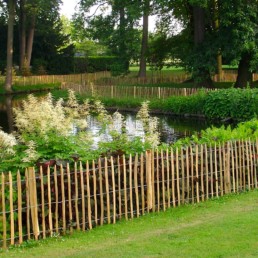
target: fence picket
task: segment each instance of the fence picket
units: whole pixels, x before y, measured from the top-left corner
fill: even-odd
[[[135,190],[136,206],[136,215],[138,218],[140,214],[139,207],[139,196],[138,187],[139,189],[138,180],[138,152],[135,157],[134,166],[134,184]]]
[[[160,176],[159,173],[160,173],[159,168],[159,150],[157,150],[156,155],[156,172],[157,188],[157,210],[159,213],[160,209],[160,190],[159,183],[160,185],[159,176]]]
[[[44,180],[42,166],[40,166],[40,175],[41,191],[41,204],[42,220],[42,231],[43,239],[47,238],[46,237],[46,231],[45,214],[45,203],[44,186]]]
[[[23,241],[22,228],[22,193],[21,180],[20,171],[18,171],[17,174],[17,186],[18,202],[18,231],[19,239],[19,243],[20,245]],[[4,198],[4,197],[5,196],[1,197]]]
[[[108,173],[108,168],[107,159],[105,156],[105,166],[104,170],[105,176],[105,181],[106,195],[107,211],[107,217],[108,223],[109,225],[111,221],[110,214],[110,203],[109,188]]]
[[[200,156],[201,162],[201,181],[200,179],[201,183],[201,198],[203,202],[204,200],[204,172],[203,168],[204,166],[203,153],[204,149],[203,151],[203,144],[201,144],[201,149],[200,153],[201,157]]]
[[[128,220],[128,214],[127,199],[127,181],[126,174],[127,176],[126,169],[126,164],[125,157],[123,154],[123,171],[124,187],[124,198],[125,214],[125,219]]]
[[[88,223],[89,229],[92,229],[92,225],[91,212],[91,201],[90,196],[91,198],[90,191],[90,185],[89,176],[90,172],[89,167],[89,163],[87,160],[86,167],[86,184],[87,184],[86,188],[87,192],[87,201],[88,217]]]
[[[79,194],[78,189],[79,188],[78,181],[77,166],[77,162],[75,162],[74,165],[74,189],[75,195],[74,199],[75,197],[74,203],[75,209],[75,213],[76,229],[79,230],[80,230],[80,223],[79,216],[78,199]]]
[[[143,153],[141,153],[141,162],[140,160],[141,164],[140,168],[141,178],[141,189],[142,205],[142,214],[144,214],[145,208],[145,199],[144,184],[144,163],[143,159],[144,159]]]
[[[132,185],[132,157],[130,153],[129,160],[129,188],[130,204],[130,217],[133,218],[133,196],[132,192],[133,194]]]
[[[180,182],[179,167],[179,161],[178,148],[176,148],[176,173],[177,189],[177,197],[178,205],[179,207],[181,203],[180,188]]]
[[[103,187],[102,170],[101,161],[100,157],[98,162],[99,174],[99,181],[100,197],[100,214],[101,212],[100,219],[100,225],[103,225],[104,221],[104,208],[103,191]]]
[[[6,249],[7,247],[7,228],[6,211],[6,205],[4,195],[5,197],[5,177],[4,173],[2,173],[1,180],[1,184],[2,206],[2,220],[3,232],[2,237],[3,235],[3,249]]]
[[[162,186],[162,200],[163,210],[164,212],[166,208],[165,197],[165,183],[164,168],[164,154],[162,149],[161,151],[161,172],[162,172],[161,174],[162,178],[161,176]]]
[[[51,196],[51,190],[50,173],[50,168],[48,165],[47,173],[47,177],[48,193],[48,210],[49,224],[49,228],[50,236],[52,236],[53,232],[52,215],[52,210],[51,205],[52,207]]]
[[[215,142],[214,151],[214,157],[215,165],[214,163],[215,169],[215,185],[216,197],[220,196],[219,195],[219,189],[217,188],[219,188],[218,184],[219,186],[218,181],[218,174],[217,159],[217,145]]]
[[[182,184],[181,182],[182,186],[182,202],[184,205],[185,201],[185,171],[184,158],[184,154],[182,146],[181,149],[181,158],[180,156],[181,162],[181,180]]]
[[[66,209],[65,202],[66,204],[65,197],[64,180],[64,174],[63,167],[62,164],[60,169],[61,177],[61,194],[62,198],[61,196],[62,204],[62,229],[65,234],[66,232]]]
[[[59,198],[58,181],[57,174],[57,169],[55,165],[54,170],[54,183],[55,199],[55,231],[57,235],[59,232],[59,214],[58,210]]]
[[[31,235],[30,230],[30,210],[29,193],[29,180],[28,169],[26,169],[25,172],[26,188],[26,217],[27,233],[27,237],[29,241],[30,239],[30,233]]]
[[[118,169],[118,197],[119,213],[119,218],[121,221],[122,213],[122,207],[121,192],[121,169],[120,158],[118,155],[117,159]]]
[[[250,153],[249,150],[248,142],[246,140],[245,142],[246,155],[247,167],[247,171],[246,169],[247,174],[247,178],[248,190],[252,189],[251,188],[250,172],[249,156]]]
[[[113,157],[111,156],[110,160],[111,164],[111,168],[112,184],[113,200],[113,224],[117,223],[116,222],[116,190],[115,179],[115,175],[114,166]]]

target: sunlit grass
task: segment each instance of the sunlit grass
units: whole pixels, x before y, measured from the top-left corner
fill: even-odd
[[[57,236],[47,240],[36,242],[32,241],[24,244],[22,247],[16,248],[7,252],[1,253],[1,257],[74,257],[167,257],[258,257],[258,251],[257,217],[258,211],[258,190],[235,195],[231,195],[218,198],[197,204],[192,204],[169,209],[165,212],[155,213],[151,213],[136,219],[127,221],[121,221],[114,225],[106,225],[94,229],[88,232],[76,232],[73,234],[65,237]]]

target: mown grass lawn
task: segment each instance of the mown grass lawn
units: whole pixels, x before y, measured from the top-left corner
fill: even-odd
[[[258,257],[258,190],[250,192],[228,196],[193,205],[187,205],[170,209],[165,212],[155,213],[151,213],[140,218],[128,221],[122,221],[114,225],[107,225],[96,228],[88,232],[76,232],[72,235],[63,237],[59,236],[43,241],[26,243],[21,247],[15,248],[5,252],[0,253],[0,257],[81,257]]]

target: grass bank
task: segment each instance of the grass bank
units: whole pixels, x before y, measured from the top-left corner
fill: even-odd
[[[96,228],[88,232],[76,232],[72,235],[63,237],[57,236],[47,240],[36,242],[32,241],[21,246],[0,254],[2,258],[9,257],[74,257],[72,258],[81,257],[258,257],[258,227],[257,223],[258,205],[258,191],[254,190],[236,195],[235,194],[218,198],[194,205],[187,205],[170,209],[165,212],[155,213],[151,213],[145,216],[129,221],[122,221],[115,225],[107,225]]]

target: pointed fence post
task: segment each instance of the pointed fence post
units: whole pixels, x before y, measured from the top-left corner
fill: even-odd
[[[28,170],[28,182],[29,200],[29,204],[31,212],[31,216],[33,231],[34,236],[37,241],[40,233],[39,229],[38,214],[38,212],[37,195],[36,180],[34,167],[29,167]]]

